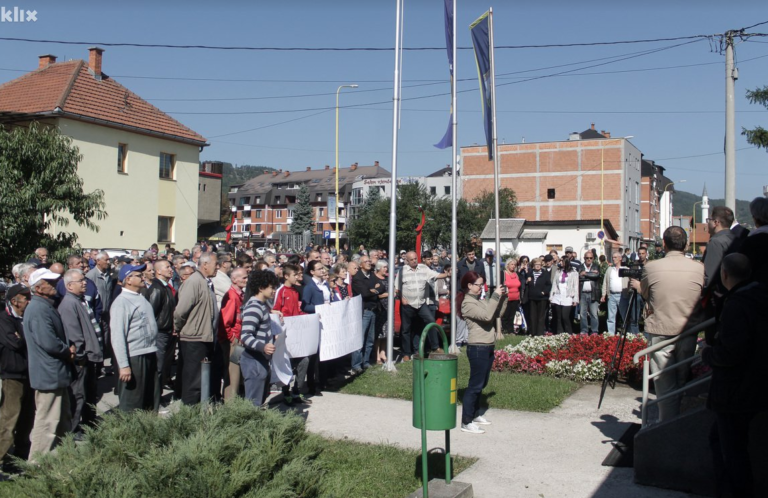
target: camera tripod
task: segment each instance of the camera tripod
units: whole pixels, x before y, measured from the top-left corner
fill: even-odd
[[[621,327],[617,334],[619,338],[612,356],[611,362],[607,370],[603,380],[598,405],[598,409],[600,409],[607,387],[610,385],[611,389],[614,389],[618,378],[619,369],[623,354],[626,341],[626,337],[631,318],[636,316],[635,312],[637,305],[637,292],[634,288],[630,288],[630,294],[629,301],[625,315],[623,317],[623,322]]]

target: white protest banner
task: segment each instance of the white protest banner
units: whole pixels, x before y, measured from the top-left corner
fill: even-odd
[[[282,385],[288,385],[292,376],[292,372],[289,355],[287,354],[285,334],[283,328],[277,319],[272,319],[271,323],[273,335],[277,335],[275,342],[275,351],[272,356],[271,365],[271,383]]]
[[[319,345],[320,335],[320,317],[316,314],[308,314],[297,316],[284,318],[284,332],[287,351],[290,358],[303,358],[317,353]]]
[[[340,357],[361,349],[363,344],[362,329],[362,299],[359,295],[349,300],[345,300],[326,305],[316,306],[316,312],[320,317],[320,362]]]

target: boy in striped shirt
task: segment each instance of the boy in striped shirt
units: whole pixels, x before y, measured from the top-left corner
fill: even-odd
[[[269,393],[269,386],[271,370],[270,364],[275,348],[274,342],[277,337],[272,334],[270,312],[268,301],[272,299],[276,289],[279,285],[279,280],[274,273],[264,270],[257,270],[252,273],[248,285],[252,296],[245,305],[242,315],[241,342],[245,349],[241,356],[240,364],[245,386],[245,397],[253,402],[256,407],[263,405]]]

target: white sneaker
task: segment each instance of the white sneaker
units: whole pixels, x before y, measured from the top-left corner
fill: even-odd
[[[477,416],[473,421],[474,424],[479,425],[491,425],[491,422],[486,419],[482,416]]]
[[[473,422],[473,423],[466,424],[462,424],[461,427],[461,431],[476,434],[484,434],[486,430],[484,430],[479,427]]]

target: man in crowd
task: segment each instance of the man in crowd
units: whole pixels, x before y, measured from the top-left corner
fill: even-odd
[[[161,389],[170,383],[170,369],[175,354],[176,336],[173,327],[174,314],[176,303],[176,292],[170,284],[173,272],[170,263],[166,260],[160,260],[155,265],[155,277],[145,295],[152,309],[157,326],[157,336],[156,340],[157,354],[157,374],[160,380],[159,384]]]
[[[379,294],[385,292],[378,281],[374,274],[369,256],[361,256],[358,262],[360,269],[352,278],[352,286],[353,294],[362,296],[362,303],[363,311],[362,322],[363,346],[361,350],[352,353],[352,369],[355,373],[359,373],[370,366],[370,357],[375,339],[375,331],[376,315],[379,309]]]
[[[720,269],[722,283],[727,292],[719,323],[720,329],[712,346],[704,348],[701,355],[703,362],[711,367],[713,371],[707,405],[715,414],[715,421],[710,436],[716,482],[716,496],[751,497],[756,496],[749,449],[750,445],[750,425],[758,413],[768,411],[768,389],[763,370],[765,352],[768,348],[768,335],[764,329],[768,320],[768,285],[750,281],[750,260],[742,254],[732,254],[724,257]]]
[[[580,260],[577,259],[577,254],[570,245],[565,248],[565,257],[570,260],[571,268],[579,272],[581,271],[583,264]]]
[[[34,392],[30,386],[26,344],[23,329],[23,316],[31,298],[30,289],[16,283],[6,291],[6,307],[0,311],[0,377],[2,381],[2,404],[0,404],[0,461],[5,461],[10,447],[14,447],[14,456],[24,459],[29,457],[30,438],[35,412]]]
[[[123,290],[113,302],[110,321],[112,346],[119,371],[117,389],[120,410],[127,412],[143,409],[158,411],[161,392],[157,368],[157,351],[156,342],[158,330],[151,305],[140,293],[145,289],[142,273],[145,269],[145,265],[138,266],[126,265],[120,271],[119,276]]]
[[[178,291],[181,284],[181,269],[182,265],[186,262],[186,258],[182,255],[176,254],[178,255],[174,255],[171,261],[172,263],[173,276],[170,282],[174,290]]]
[[[115,285],[115,280],[110,272],[110,259],[107,252],[103,251],[96,254],[94,258],[95,266],[85,276],[95,284],[105,314],[109,308],[112,291]]]
[[[626,277],[620,277],[619,272],[622,267],[622,255],[620,251],[614,251],[612,255],[612,266],[607,269],[603,280],[601,302],[607,302],[608,308],[607,326],[609,335],[615,335],[616,330],[617,316],[620,312],[622,320],[624,316],[623,310],[628,302],[629,296],[628,285],[630,280]]]
[[[201,246],[197,245],[193,247],[192,251],[192,255],[190,260],[199,266],[199,262],[200,258],[203,253],[203,250]]]
[[[320,253],[320,260],[323,265],[328,269],[330,269],[332,265],[331,253],[323,251],[325,252]],[[272,260],[274,264],[274,256]],[[272,264],[271,267],[273,266]]]
[[[709,287],[713,282],[718,280],[720,264],[724,256],[729,253],[736,237],[730,228],[734,220],[734,215],[732,210],[725,206],[715,206],[710,216],[706,221],[707,225],[707,230],[710,235],[710,239],[707,244],[703,259],[705,274],[705,287]]]
[[[182,374],[182,402],[187,405],[193,405],[200,402],[201,390],[201,362],[205,359],[214,359],[214,336],[218,315],[218,311],[211,277],[216,273],[217,256],[211,252],[200,255],[198,269],[190,275],[181,287],[178,296],[178,301],[174,314],[175,328],[179,335],[181,353],[184,359]],[[212,376],[211,383],[215,386],[217,381]]]
[[[584,255],[582,267],[579,273],[580,301],[580,329],[581,333],[598,333],[598,311],[600,291],[599,279],[600,275],[600,270],[598,265],[594,262],[595,256],[591,251],[587,251]]]
[[[29,285],[33,295],[31,300],[24,313],[23,328],[27,346],[30,387],[36,391],[35,398],[36,411],[33,428],[30,437],[30,460],[34,461],[36,453],[49,453],[71,427],[71,410],[68,389],[72,380],[72,364],[76,349],[74,345],[70,346],[59,314],[54,307],[54,300],[57,295],[56,285],[59,275],[43,268],[32,273],[29,279]]]
[[[645,321],[645,330],[649,337],[649,345],[652,346],[677,335],[697,324],[701,321],[701,316],[693,311],[700,299],[704,281],[704,267],[696,261],[685,257],[684,252],[687,245],[687,236],[685,230],[677,226],[673,226],[666,229],[663,235],[664,248],[666,255],[664,259],[652,261],[645,265],[642,281],[632,280],[631,285],[642,294],[650,309],[649,314]],[[691,357],[695,350],[697,338],[694,334],[651,354],[651,373],[657,372]],[[664,373],[655,378],[656,396],[661,397],[684,386],[689,368],[678,368]],[[667,420],[679,414],[681,400],[679,395],[659,402],[659,421]]]
[[[484,265],[480,262],[477,261],[475,253],[473,249],[467,250],[466,256],[459,261],[457,265],[457,281],[460,282],[463,277],[467,272],[472,271],[476,272],[479,276],[483,278],[485,282],[489,282],[485,274]]]
[[[242,252],[237,255],[236,260],[236,266],[239,268],[244,268],[249,274],[253,265],[253,258],[247,254]]]
[[[232,271],[231,276],[232,284],[222,300],[218,326],[218,340],[221,350],[224,396],[225,401],[231,400],[237,396],[241,380],[239,364],[230,362],[231,348],[235,345],[239,344],[240,334],[242,326],[242,316],[241,311],[243,303],[243,295],[248,279],[248,272],[245,268],[239,267]]]
[[[217,254],[217,267],[215,275],[211,280],[212,280],[216,297],[217,311],[221,309],[221,303],[224,296],[229,290],[232,284],[230,277],[233,268],[231,255],[229,253],[221,252]]]
[[[101,316],[104,308],[97,286],[94,282],[86,278],[86,289],[83,298],[89,305],[94,312],[97,322],[101,320]],[[74,269],[83,271],[83,260],[80,255],[74,254],[67,257],[67,270]],[[56,285],[57,294],[57,301],[59,301],[66,295],[67,290],[63,279],[59,279]],[[50,267],[54,273],[59,273],[58,268],[54,267],[58,264],[56,263]],[[61,271],[62,277],[65,271]]]
[[[306,259],[304,267],[304,275],[311,278],[311,275],[309,269],[309,264],[313,261],[320,261],[320,255],[319,251],[315,250],[311,250],[307,252]]]
[[[415,318],[419,317],[424,325],[432,323],[435,317],[427,302],[429,286],[434,284],[435,280],[448,277],[451,272],[437,273],[423,264],[419,264],[417,255],[413,250],[405,254],[406,264],[402,269],[396,282],[396,288],[401,300],[401,332],[403,352],[404,356],[403,361],[408,361],[413,354],[417,352],[421,334],[415,326]],[[443,352],[438,340],[436,330],[432,329],[428,338],[430,350],[434,351]],[[386,292],[385,288],[379,292]]]
[[[103,359],[103,337],[100,326],[91,307],[85,299],[86,278],[81,270],[71,269],[64,274],[63,279],[67,293],[62,299],[58,309],[67,339],[75,348],[75,368],[70,400],[73,413],[71,431],[75,433],[77,438],[82,438],[82,427],[93,425],[96,418],[94,405],[98,402],[97,381],[99,374],[99,367]]]

